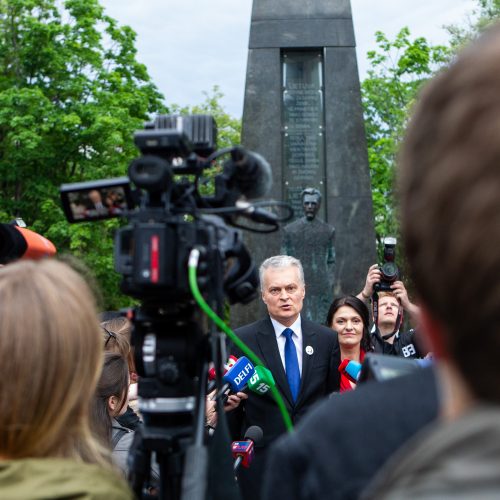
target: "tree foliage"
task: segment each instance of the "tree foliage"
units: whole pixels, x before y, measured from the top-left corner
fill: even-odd
[[[477,0],[477,6],[460,24],[450,25],[445,27],[451,37],[448,46],[432,45],[423,37],[412,39],[408,28],[403,28],[396,36],[394,40],[390,40],[381,32],[375,33],[377,49],[368,53],[368,57],[371,67],[366,78],[362,83],[362,96],[364,109],[375,218],[375,227],[378,241],[387,234],[398,234],[399,228],[394,198],[394,172],[397,154],[413,104],[423,84],[441,68],[449,63],[460,48],[474,38],[492,23],[500,19],[500,0]]]
[[[136,34],[130,27],[118,25],[116,21],[106,15],[98,0],[0,0],[0,182],[2,195],[0,201],[0,221],[5,222],[21,216],[30,227],[52,240],[60,253],[67,253],[83,260],[95,275],[103,296],[102,308],[113,309],[126,305],[130,300],[119,293],[119,276],[113,269],[113,233],[124,222],[116,220],[68,225],[62,212],[58,191],[60,184],[126,175],[128,164],[138,153],[133,143],[133,132],[154,114],[167,112],[163,97],[150,79],[146,67],[137,61],[135,45]],[[220,102],[223,96],[217,86],[201,105],[183,109],[173,104],[172,110],[187,114],[209,113],[215,116],[219,130],[219,147],[239,143],[241,123],[224,112]]]
[[[379,244],[384,235],[398,235],[398,225],[395,204],[393,183],[397,152],[403,136],[411,107],[416,98],[421,87],[448,59],[450,50],[443,46],[433,46],[423,37],[411,39],[409,28],[402,28],[394,40],[390,40],[381,32],[376,32],[377,49],[368,53],[368,58],[371,66],[367,77],[362,83],[362,95],[369,160],[375,221],[375,230]]]
[[[500,19],[500,0],[477,0],[477,6],[466,18],[461,24],[453,24],[445,27],[450,35],[450,45],[454,51],[458,50],[464,45],[475,38],[492,23]]]
[[[137,153],[131,139],[133,130],[140,128],[151,112],[163,111],[162,97],[150,79],[145,67],[136,60],[135,34],[129,27],[119,27],[115,21],[106,15],[97,0],[67,0],[63,3],[53,0],[1,0],[0,5],[0,180],[1,186],[0,215],[4,222],[16,216],[23,217],[29,226],[50,238],[61,252],[67,251],[83,259],[95,273],[103,289],[107,307],[118,307],[122,299],[118,293],[118,276],[113,272],[112,253],[112,234],[118,223],[114,220],[102,223],[70,225],[66,223],[59,203],[58,188],[61,183],[120,176],[125,174],[128,162]]]
[[[224,96],[219,87],[215,85],[210,92],[203,92],[205,99],[202,103],[198,105],[182,107],[174,104],[171,107],[172,112],[183,115],[198,114],[208,114],[214,117],[217,125],[218,135],[218,149],[239,145],[241,140],[241,120],[231,116],[223,108],[221,102]],[[213,193],[213,179],[215,175],[221,172],[222,164],[219,163],[212,168],[208,169],[204,172],[204,177],[203,181],[200,185],[200,192],[204,195]]]

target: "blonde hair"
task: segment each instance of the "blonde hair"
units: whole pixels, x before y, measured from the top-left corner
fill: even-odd
[[[400,299],[396,296],[394,292],[390,291],[381,291],[377,293],[379,302],[381,298],[386,297],[391,297],[395,299],[399,304],[401,303]]]
[[[86,462],[110,466],[109,454],[92,435],[89,424],[89,409],[102,366],[102,337],[93,296],[82,277],[65,264],[51,259],[39,262],[21,261],[0,269],[0,330],[2,337],[0,345],[0,455],[9,459],[33,457],[66,457]]]

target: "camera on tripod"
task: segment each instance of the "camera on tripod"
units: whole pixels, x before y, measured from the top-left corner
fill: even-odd
[[[145,422],[137,448],[147,460],[140,458],[135,462],[132,482],[138,497],[143,493],[148,468],[144,466],[155,452],[160,468],[160,498],[179,498],[185,450],[193,443],[203,444],[202,427],[197,424],[204,421],[206,375],[210,361],[221,367],[222,345],[217,349],[215,338],[219,338],[213,329],[209,342],[203,317],[190,292],[188,277],[188,261],[192,249],[199,250],[198,285],[208,303],[219,315],[223,312],[225,296],[232,303],[247,303],[257,296],[258,272],[242,240],[240,228],[261,232],[276,231],[281,221],[277,215],[250,204],[247,200],[264,196],[271,185],[271,168],[261,155],[237,147],[216,151],[216,126],[213,117],[202,115],[188,116],[160,116],[134,134],[134,141],[142,154],[129,165],[128,177],[63,185],[60,190],[63,208],[70,223],[107,219],[111,217],[126,217],[131,224],[116,230],[114,251],[115,268],[122,276],[121,287],[124,293],[140,300],[142,304],[131,311],[132,337],[139,380],[139,407]],[[210,196],[202,196],[199,189],[203,171],[224,155],[230,156],[214,179],[214,193]],[[241,224],[241,220],[253,221],[250,227]]]
[[[115,239],[115,269],[123,276],[122,285],[123,292],[136,298],[148,300],[184,300],[190,297],[186,268],[189,252],[196,246],[201,246],[206,268],[215,269],[213,260],[231,258],[235,263],[224,279],[224,289],[231,303],[251,301],[256,295],[256,273],[242,242],[240,232],[230,227],[238,215],[279,228],[272,213],[262,217],[262,211],[237,208],[240,197],[256,197],[264,195],[271,183],[270,167],[262,157],[239,148],[223,151],[231,154],[231,158],[224,166],[223,173],[215,176],[215,194],[210,197],[202,197],[198,190],[199,179],[204,169],[211,166],[213,161],[221,152],[215,153],[217,127],[212,117],[203,115],[189,116],[160,116],[134,135],[134,142],[143,154],[129,165],[129,177],[62,185],[60,192],[66,217],[71,222],[81,222],[126,216],[133,223],[117,231]],[[196,177],[194,181],[187,179],[188,174]],[[137,188],[133,193],[131,183]],[[182,176],[179,181],[173,176]],[[261,220],[255,218],[260,214]]]
[[[400,274],[399,269],[395,261],[397,239],[394,237],[385,237],[383,241],[384,243],[383,263],[379,267],[381,274],[380,282],[374,284],[374,291],[378,292],[381,291],[391,291],[392,284],[399,279]]]

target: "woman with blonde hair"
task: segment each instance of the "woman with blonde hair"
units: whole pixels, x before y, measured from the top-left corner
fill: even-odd
[[[102,365],[102,335],[99,326],[93,297],[83,278],[68,266],[54,260],[45,260],[41,262],[23,261],[11,264],[0,269],[0,431],[0,498],[16,498],[31,499],[48,498],[125,499],[132,498],[130,491],[112,466],[109,453],[91,433],[89,422],[89,410]]]

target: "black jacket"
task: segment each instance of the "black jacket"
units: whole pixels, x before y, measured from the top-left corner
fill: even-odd
[[[297,401],[293,403],[286,375],[280,355],[273,326],[269,317],[261,321],[239,328],[235,332],[257,355],[272,373],[278,389],[283,397],[294,424],[300,420],[311,408],[314,404],[334,391],[339,391],[340,376],[338,370],[340,355],[337,333],[330,329],[302,318],[301,322],[303,345],[301,384]],[[248,391],[249,397],[237,409],[227,414],[234,439],[242,439],[246,429],[255,424],[263,429],[263,441],[256,451],[255,457],[249,469],[240,469],[239,483],[244,499],[259,500],[263,476],[266,465],[266,454],[269,444],[286,431],[281,414],[270,393],[260,396]],[[242,354],[238,349],[233,348],[230,352],[238,357]],[[310,352],[312,347],[312,354],[307,354],[306,349]]]
[[[404,376],[381,382],[370,381],[359,385],[356,390],[333,396],[313,410],[301,423],[293,434],[281,438],[269,449],[266,472],[263,484],[263,500],[355,500],[378,470],[394,452],[418,431],[437,417],[438,403],[434,374],[432,368],[425,368]]]
[[[376,329],[371,332],[371,341],[374,348],[374,352],[384,354],[393,355],[410,359],[417,358],[423,358],[428,353],[421,347],[423,347],[419,338],[418,330],[411,329],[406,332],[397,332],[394,337],[394,341],[392,344],[386,341],[382,337],[377,327]]]
[[[234,331],[257,355],[272,373],[278,389],[283,397],[288,410],[294,423],[300,420],[312,405],[322,398],[339,389],[340,378],[338,368],[340,361],[340,354],[336,331],[304,319],[301,321],[303,340],[302,369],[301,384],[297,401],[293,403],[284,368],[279,352],[274,329],[271,320],[268,318],[240,328]],[[286,431],[280,412],[269,391],[264,397],[248,391],[249,396],[235,413],[235,417],[238,413],[241,421],[240,438],[248,427],[252,425],[257,425],[261,427],[264,433],[263,446],[268,444]],[[230,353],[238,357],[243,353],[236,348],[232,348]],[[306,348],[312,348],[312,355],[306,354]]]

